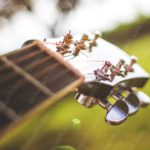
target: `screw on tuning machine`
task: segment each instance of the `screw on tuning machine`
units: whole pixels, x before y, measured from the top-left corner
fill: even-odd
[[[125,63],[126,62],[122,59],[121,58],[116,66],[112,65],[110,69],[111,73],[110,77],[111,75],[111,80],[112,82],[115,76],[120,76],[125,77],[124,73],[121,69],[121,68]]]
[[[129,115],[135,114],[139,109],[140,107],[140,102],[138,98],[134,93],[130,93],[127,97],[122,96],[121,93],[117,92],[117,94],[115,91],[112,95],[113,98],[118,101],[124,101],[127,105],[129,109]]]
[[[107,110],[106,116],[105,117],[105,121],[109,124],[114,125],[118,125],[122,123],[124,121],[125,121],[128,116],[128,110],[129,112],[127,104],[123,101],[118,101],[113,105],[109,103],[106,99],[101,100],[88,96],[85,95],[80,93],[77,93],[76,98],[78,102],[86,107],[90,108],[97,104],[106,110]]]
[[[108,80],[110,80],[110,75],[108,73],[109,68],[110,70],[111,64],[109,61],[105,61],[105,62],[102,68],[100,70],[99,68],[96,70],[94,70],[94,74],[96,78],[97,81],[106,80],[110,81]]]
[[[89,51],[91,51],[93,47],[97,46],[97,39],[100,38],[101,38],[102,34],[98,31],[96,31],[94,35],[94,37],[89,44]]]

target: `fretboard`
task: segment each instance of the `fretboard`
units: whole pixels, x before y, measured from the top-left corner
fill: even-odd
[[[82,75],[74,68],[71,65],[64,61],[62,57],[58,54],[53,52],[46,48],[42,42],[36,41],[22,49],[9,53],[0,57],[0,129],[4,128],[19,118],[21,118],[27,114],[34,114],[47,108],[53,103],[54,103],[69,92],[71,90],[78,86],[82,83],[83,79]]]

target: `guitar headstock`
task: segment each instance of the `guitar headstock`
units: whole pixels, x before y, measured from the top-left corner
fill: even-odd
[[[134,56],[130,56],[125,52],[119,48],[101,38],[101,34],[97,32],[98,33],[92,34],[83,34],[74,36],[69,32],[61,38],[51,39],[45,39],[44,42],[45,45],[52,50],[60,54],[63,58],[77,69],[83,74],[85,78],[84,82],[81,86],[77,88],[77,93],[76,98],[78,102],[86,107],[91,108],[97,104],[106,109],[107,111],[105,119],[108,123],[113,125],[117,125],[121,123],[127,119],[128,115],[132,115],[138,111],[140,107],[147,106],[150,102],[150,98],[144,93],[138,90],[138,88],[141,88],[145,85],[149,78],[149,74],[138,64],[138,59]],[[112,97],[115,101],[113,105],[107,100]]]

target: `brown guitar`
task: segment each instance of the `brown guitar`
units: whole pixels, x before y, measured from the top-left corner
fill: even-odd
[[[51,105],[55,103],[71,91],[75,90],[77,94],[75,96],[78,102],[88,108],[91,108],[97,105],[107,110],[105,118],[106,122],[112,125],[118,125],[125,121],[129,115],[136,113],[140,107],[146,107],[150,102],[150,98],[144,93],[138,90],[138,89],[143,87],[147,82],[149,78],[149,74],[140,66],[137,63],[137,57],[131,57],[122,50],[101,38],[100,33],[92,34],[84,34],[73,36],[70,31],[63,38],[45,39],[43,41],[33,40],[29,40],[23,44],[22,48],[7,54],[0,56],[0,119],[0,125],[1,133],[7,130],[15,127],[26,118],[31,117],[39,112],[49,109]],[[109,103],[109,98],[116,99],[114,104]]]

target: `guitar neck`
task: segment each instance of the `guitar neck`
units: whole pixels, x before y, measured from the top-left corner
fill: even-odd
[[[0,84],[0,119],[1,117],[0,125],[0,129],[8,127],[12,123],[19,119],[23,116],[31,116],[47,108],[76,87],[80,85],[83,81],[83,76],[74,68],[69,64],[63,60],[63,59],[60,55],[53,52],[46,48],[41,41],[36,41],[20,50],[15,51],[2,56],[0,56],[0,79],[1,77]]]

